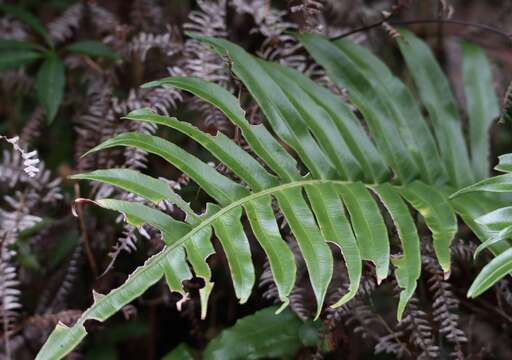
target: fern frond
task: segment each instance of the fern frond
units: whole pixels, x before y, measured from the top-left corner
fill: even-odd
[[[442,271],[439,268],[428,256],[426,256],[425,267],[426,271],[431,274],[428,280],[430,290],[433,294],[433,302],[432,306],[433,320],[439,324],[439,333],[449,341],[455,347],[455,353],[461,353],[463,344],[467,342],[467,338],[460,326],[459,321],[459,317],[457,313],[459,308],[459,301],[454,294],[450,283],[443,279]]]
[[[79,27],[83,18],[85,12],[85,8],[84,4],[80,3],[76,3],[65,10],[63,14],[49,24],[48,23],[48,28],[50,35],[56,44],[61,43],[72,38],[75,32]]]
[[[367,134],[359,118],[337,97],[296,70],[256,58],[228,40],[201,36],[195,38],[210,44],[217,53],[225,58],[262,110],[268,125],[250,125],[235,96],[220,86],[197,78],[173,77],[146,84],[145,88],[169,86],[190,92],[217,107],[242,133],[250,152],[219,131],[214,137],[188,123],[144,109],[132,111],[125,117],[133,121],[167,127],[194,140],[234,174],[233,178],[227,177],[197,157],[169,141],[152,134],[137,132],[122,133],[91,149],[89,153],[117,147],[134,148],[161,157],[191,178],[211,199],[204,213],[198,214],[163,181],[130,169],[98,170],[73,177],[103,182],[136,194],[154,205],[116,199],[97,199],[93,202],[101,207],[120,212],[133,227],[148,225],[159,230],[166,247],[133,272],[124,284],[105,295],[95,294],[93,304],[71,328],[59,324],[39,354],[38,359],[61,358],[87,336],[84,324],[88,319],[105,320],[164,277],[170,290],[185,295],[182,282],[195,275],[205,280],[205,286],[200,292],[203,318],[213,284],[207,258],[215,252],[210,238],[214,232],[226,255],[236,295],[243,304],[252,293],[255,277],[248,237],[241,220],[245,215],[252,231],[267,257],[283,309],[291,300],[296,277],[296,258],[283,237],[276,217],[275,206],[280,210],[305,262],[316,303],[315,319],[319,317],[333,276],[333,257],[329,242],[343,255],[350,283],[346,292],[334,300],[332,307],[340,307],[355,297],[360,285],[363,259],[373,263],[378,284],[389,275],[390,243],[383,211],[391,217],[402,246],[402,253],[393,260],[397,282],[401,289],[397,318],[401,319],[408,301],[412,298],[420,272],[419,233],[409,206],[421,215],[432,235],[435,254],[446,278],[450,270],[450,244],[457,230],[456,211],[480,236],[487,230],[471,220],[472,215],[486,211],[486,203],[469,195],[452,204],[447,197],[454,187],[472,178],[473,174],[454,104],[444,92],[448,83],[429,49],[410,33],[403,33],[402,52],[421,77],[420,94],[436,123],[463,145],[455,147],[448,140],[430,129],[411,93],[376,57],[363,48],[345,41],[332,42],[317,35],[301,34],[299,38],[337,85],[346,87],[353,103],[358,107],[371,134]],[[185,220],[179,221],[155,207],[163,201],[171,202],[186,214]],[[428,331],[424,315],[410,317],[410,331]],[[430,343],[421,343],[423,334],[417,334],[414,341],[426,355],[437,355],[438,349]],[[445,106],[442,113],[435,107],[434,100]],[[441,115],[451,117],[441,125]]]
[[[468,297],[475,297],[484,292],[512,271],[512,247],[509,241],[512,237],[512,223],[509,218],[512,211],[512,206],[505,206],[486,213],[472,216],[473,221],[484,228],[485,232],[481,238],[483,242],[475,251],[475,258],[482,251],[489,248],[496,256],[483,268],[471,286],[468,292]],[[454,200],[458,200],[462,197],[475,192],[503,193],[512,191],[512,154],[506,154],[499,157],[499,162],[495,169],[506,174],[485,179],[464,188],[451,195]]]

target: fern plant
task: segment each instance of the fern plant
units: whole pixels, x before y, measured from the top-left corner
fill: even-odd
[[[294,356],[302,346],[321,346],[320,334],[321,328],[311,321],[301,322],[291,310],[287,309],[276,316],[277,307],[269,307],[258,311],[251,315],[239,319],[235,325],[230,328],[224,330],[207,345],[200,358],[206,360],[264,359],[271,358],[289,358]],[[171,352],[164,356],[162,360],[175,360],[194,359],[194,352],[183,342]]]
[[[475,258],[484,250],[495,244],[502,243],[512,238],[512,206],[505,206],[483,215],[474,220],[483,226],[487,227],[491,235],[481,244],[476,249],[474,255]],[[512,271],[512,247],[509,248],[497,256],[488,263],[481,271],[468,291],[468,297],[477,297],[488,289]],[[464,194],[476,192],[499,193],[505,193],[512,192],[512,154],[506,154],[499,157],[499,163],[494,169],[504,173],[504,174],[489,178],[484,179],[472,185],[466,187],[453,194],[450,198],[455,198]]]
[[[269,126],[250,124],[235,97],[220,86],[196,78],[172,77],[149,83],[143,87],[171,86],[190,92],[217,107],[241,132],[250,149],[251,154],[221,132],[212,137],[188,123],[143,109],[130,112],[125,119],[157,124],[173,129],[192,138],[234,173],[241,181],[227,178],[198,158],[163,138],[141,133],[122,133],[89,151],[94,152],[117,146],[133,147],[159,156],[186,174],[213,199],[203,214],[198,214],[162,180],[128,169],[98,170],[72,177],[104,182],[132,192],[155,204],[164,200],[172,202],[186,213],[186,220],[179,221],[153,207],[141,203],[110,199],[95,200],[96,205],[123,213],[126,221],[135,226],[148,224],[160,230],[166,246],[132,273],[124,284],[105,295],[94,293],[94,303],[71,328],[58,324],[38,355],[37,359],[54,359],[64,357],[86,336],[85,321],[92,319],[104,321],[165,276],[171,291],[186,294],[181,282],[195,275],[204,279],[205,285],[200,291],[203,318],[206,314],[207,300],[213,286],[207,259],[215,251],[210,241],[213,233],[219,239],[227,258],[236,294],[242,304],[250,296],[255,279],[248,239],[240,220],[245,213],[253,233],[268,257],[283,309],[294,285],[296,264],[276,222],[273,204],[277,204],[297,242],[304,258],[316,300],[319,317],[333,272],[333,255],[327,243],[335,244],[343,254],[351,284],[347,292],[330,307],[342,306],[356,294],[361,277],[362,259],[374,263],[379,283],[389,275],[390,242],[384,216],[389,213],[401,243],[402,253],[393,257],[396,279],[402,289],[396,318],[401,319],[406,303],[414,293],[421,269],[420,238],[411,207],[420,213],[431,232],[436,256],[447,277],[450,269],[450,243],[457,231],[457,213],[482,240],[488,237],[490,231],[472,219],[493,209],[494,202],[469,193],[450,201],[449,193],[485,175],[488,163],[478,150],[486,146],[487,130],[493,118],[496,100],[491,83],[489,66],[482,50],[471,44],[464,44],[466,92],[479,98],[469,102],[471,138],[469,151],[463,136],[458,109],[446,78],[427,45],[406,30],[397,41],[415,80],[420,97],[429,113],[431,125],[424,119],[421,109],[409,90],[379,59],[366,49],[347,40],[332,41],[315,34],[301,34],[297,37],[336,84],[347,89],[351,101],[361,113],[365,126],[346,104],[330,92],[295,70],[254,57],[238,46],[223,39],[195,36],[212,46],[230,65],[232,71],[242,81],[265,115]],[[505,242],[490,246],[497,255],[508,247]]]

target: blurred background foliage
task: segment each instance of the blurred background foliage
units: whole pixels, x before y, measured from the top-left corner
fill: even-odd
[[[135,267],[163,246],[158,234],[153,229],[136,229],[100,209],[84,208],[77,219],[69,211],[75,196],[102,197],[107,195],[131,200],[134,196],[105,185],[87,186],[66,180],[67,175],[96,168],[123,167],[147,170],[172,180],[170,184],[197,208],[206,197],[186,177],[137,149],[113,150],[82,158],[82,154],[105,139],[123,131],[158,132],[210,162],[221,172],[228,171],[202,153],[195,142],[150,124],[125,122],[119,118],[134,108],[146,107],[186,120],[211,133],[221,131],[234,138],[240,135],[217,109],[173,88],[140,89],[141,83],[171,75],[190,75],[216,82],[239,96],[251,122],[262,123],[262,114],[224,62],[205,45],[185,36],[187,31],[228,38],[260,56],[291,66],[305,73],[343,97],[344,91],[335,87],[290,34],[294,31],[315,31],[334,37],[356,30],[349,38],[372,48],[397,73],[409,81],[393,37],[393,25],[405,25],[429,42],[450,78],[459,103],[463,103],[460,39],[469,39],[483,47],[492,63],[497,91],[503,98],[512,75],[512,22],[512,1],[490,0],[281,0],[110,0],[106,1],[48,0],[0,1],[0,39],[32,43],[43,54],[32,62],[0,68],[0,134],[11,137],[19,134],[21,146],[28,151],[38,150],[40,173],[32,179],[23,172],[22,158],[6,144],[1,143],[0,174],[0,234],[1,358],[32,359],[57,321],[72,324],[92,299],[91,289],[104,293],[121,284]],[[214,346],[231,348],[235,342],[255,342],[253,349],[235,358],[249,359],[272,357],[257,344],[280,334],[281,321],[294,331],[291,350],[274,353],[275,357],[301,359],[396,359],[512,359],[512,282],[507,278],[486,295],[471,301],[464,294],[485,260],[473,261],[474,242],[468,232],[461,231],[453,246],[454,267],[451,278],[445,281],[426,242],[423,251],[423,272],[417,292],[401,324],[394,321],[394,305],[387,295],[397,293],[393,280],[378,289],[368,270],[358,297],[338,310],[325,309],[318,327],[305,322],[313,315],[314,299],[306,275],[299,276],[291,297],[290,311],[279,317],[263,318],[277,323],[259,338],[244,337],[241,324],[235,321],[272,305],[278,296],[263,254],[254,241],[255,264],[259,264],[259,286],[245,305],[237,304],[221,249],[211,260],[216,288],[211,297],[208,318],[202,322],[199,315],[198,278],[185,284],[191,298],[177,307],[178,295],[170,294],[165,284],[158,284],[106,324],[88,323],[92,336],[69,357],[75,359],[135,359],[186,358]],[[492,130],[492,157],[512,150],[511,124],[496,124]],[[61,100],[58,80],[37,80],[50,53],[62,62]],[[35,17],[45,30],[38,31],[12,11],[12,7]],[[349,282],[339,266],[333,297]],[[449,19],[491,26],[500,32],[474,26],[449,23]],[[165,210],[178,217],[183,215],[169,205]],[[305,341],[300,332],[305,327],[312,333]],[[260,323],[262,318],[249,317],[242,321]],[[385,19],[390,26],[369,26]],[[6,47],[0,47],[0,56],[7,60]]]

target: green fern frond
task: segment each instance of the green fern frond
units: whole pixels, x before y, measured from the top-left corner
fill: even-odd
[[[106,141],[89,152],[98,151],[117,146],[134,147],[161,157],[187,175],[214,200],[203,214],[197,214],[163,181],[126,169],[99,170],[73,177],[109,183],[134,193],[156,204],[163,200],[172,202],[186,213],[186,220],[179,221],[156,209],[142,204],[112,199],[96,200],[98,206],[123,213],[127,221],[135,226],[148,224],[160,230],[166,246],[132,273],[124,284],[105,295],[95,295],[94,303],[71,328],[59,324],[39,353],[37,359],[58,359],[70,352],[87,334],[83,324],[90,319],[104,321],[164,277],[172,291],[184,294],[182,282],[194,273],[205,280],[205,287],[201,290],[202,316],[206,316],[206,303],[213,285],[207,259],[215,251],[210,241],[213,232],[219,240],[226,255],[236,294],[242,304],[250,295],[256,279],[248,239],[240,220],[246,215],[254,235],[268,258],[284,309],[295,282],[296,266],[294,256],[280,232],[272,205],[275,201],[284,215],[304,258],[317,304],[316,319],[320,314],[333,273],[333,255],[327,243],[335,244],[344,257],[350,281],[349,290],[331,307],[341,306],[356,295],[361,277],[362,259],[375,264],[378,283],[389,275],[390,243],[380,203],[392,219],[402,245],[402,254],[393,259],[397,280],[402,289],[396,317],[400,319],[420,277],[420,240],[410,207],[420,213],[432,234],[435,252],[445,275],[450,271],[450,244],[457,230],[456,212],[484,240],[488,234],[486,228],[472,219],[491,210],[493,205],[467,194],[449,202],[448,194],[475,178],[467,146],[463,137],[457,108],[445,77],[427,46],[405,30],[399,40],[401,49],[412,71],[422,100],[429,112],[433,127],[432,132],[411,92],[378,58],[362,47],[344,40],[333,42],[312,33],[297,36],[337,85],[347,89],[351,100],[360,111],[369,131],[340,99],[297,71],[256,58],[238,46],[223,39],[197,37],[211,45],[222,56],[228,57],[233,71],[257,102],[269,125],[250,125],[236,98],[222,87],[196,78],[170,77],[144,86],[172,86],[190,92],[217,107],[242,133],[254,156],[223,134],[209,135],[188,123],[143,109],[127,114],[126,120],[150,122],[171,128],[193,139],[233,172],[241,181],[237,182],[221,174],[200,159],[163,138],[141,133],[124,133]],[[473,122],[489,120],[475,117]],[[473,106],[488,106],[483,101]],[[497,254],[502,248],[492,245]]]
[[[487,229],[488,234],[483,242],[478,247],[475,252],[474,256],[477,257],[480,252],[486,249],[495,249],[500,246],[499,252],[493,251],[497,256],[490,261],[481,271],[471,286],[468,292],[468,296],[473,298],[478,296],[487,290],[493,285],[504,277],[512,272],[512,247],[506,242],[512,238],[512,206],[506,206],[474,218],[476,222]],[[507,154],[499,157],[499,164],[494,168],[497,170],[505,173],[505,174],[485,179],[464,188],[451,195],[452,198],[456,199],[462,195],[475,192],[500,193],[512,192],[512,169],[510,166],[512,154]]]

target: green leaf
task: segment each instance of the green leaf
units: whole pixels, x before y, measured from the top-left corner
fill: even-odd
[[[249,91],[257,102],[275,133],[295,151],[314,176],[327,179],[335,177],[336,173],[334,166],[324,153],[307,128],[303,118],[272,76],[266,72],[257,60],[240,47],[223,39],[195,36],[199,39],[213,45],[214,49],[222,56],[226,55],[232,64],[232,70],[238,78],[242,80]]]
[[[0,39],[0,49],[3,50],[33,50],[44,51],[45,49],[38,45],[30,42],[11,39]]]
[[[512,224],[512,206],[500,208],[477,218],[476,222],[487,227],[492,231],[500,231],[507,227],[508,225]]]
[[[41,23],[37,17],[17,6],[10,5],[4,4],[0,4],[0,10],[9,15],[13,16],[17,18],[23,22],[28,25],[45,40],[50,47],[53,47],[53,42],[50,35]]]
[[[264,160],[273,171],[282,178],[288,180],[298,180],[300,176],[298,172],[296,162],[274,138],[266,128],[262,125],[250,125],[245,118],[245,113],[240,106],[236,98],[226,90],[218,85],[198,78],[186,77],[170,77],[143,85],[144,88],[163,85],[176,87],[190,92],[220,109],[230,120],[235,125],[239,127],[244,137],[255,153],[263,160]]]
[[[347,302],[355,296],[359,287],[362,269],[361,256],[356,240],[349,222],[345,214],[343,205],[334,185],[329,183],[316,185],[305,185],[306,191],[322,235],[324,239],[338,246],[342,252],[344,257],[350,282],[348,292],[331,307],[339,307]]]
[[[423,217],[433,236],[433,245],[438,260],[445,274],[449,274],[450,268],[450,244],[457,231],[457,220],[454,212],[445,195],[432,186],[426,185],[420,182],[414,182],[409,185],[399,189],[401,194]]]
[[[205,284],[203,288],[199,289],[201,304],[201,319],[205,320],[207,312],[207,305],[209,296],[213,287],[213,283],[211,281],[211,272],[208,264],[206,260],[209,256],[215,253],[213,246],[210,241],[212,233],[211,227],[207,227],[194,234],[192,234],[189,241],[185,243],[187,258],[193,269],[196,276],[201,278],[204,280]],[[196,226],[199,222],[195,222]]]
[[[268,257],[275,283],[278,289],[280,299],[283,303],[282,309],[289,303],[288,297],[295,283],[296,269],[295,259],[293,254],[287,245],[283,240],[280,233],[271,204],[272,200],[271,196],[267,196],[247,202],[244,206],[248,218],[255,236]]]
[[[474,177],[470,162],[469,157],[460,122],[460,118],[456,102],[447,79],[429,47],[422,41],[410,32],[406,30],[400,30],[401,35],[398,39],[398,43],[407,65],[419,91],[420,98],[428,111],[433,124],[433,128],[439,145],[441,154],[448,172],[451,183],[458,188],[473,182]]]
[[[78,345],[87,334],[87,332],[83,324],[73,326],[71,328],[59,322],[48,338],[45,343],[36,356],[36,360],[41,360],[60,359],[67,355],[70,351]]]
[[[0,71],[16,68],[25,65],[32,63],[42,57],[41,53],[28,49],[0,49],[2,53],[0,60]]]
[[[124,133],[110,139],[90,150],[89,153],[117,146],[129,146],[139,148],[143,150],[157,155],[163,158],[191,177],[197,183],[211,196],[217,200],[222,205],[226,205],[246,195],[247,191],[240,185],[217,172],[213,168],[169,141],[163,139],[155,136],[135,132],[133,133]]]
[[[314,101],[295,81],[294,77],[289,77],[283,70],[285,67],[278,64],[274,64],[260,59],[259,63],[262,67],[279,85],[283,92],[300,114],[303,119],[305,124],[311,131],[317,140],[320,146],[336,168],[341,179],[356,180],[362,179],[362,169],[358,161],[351,152],[342,135],[328,112],[318,105]]]
[[[390,245],[389,244],[388,233],[383,219],[376,203],[363,183],[354,183],[353,184],[337,185],[336,189],[343,199],[351,218],[352,223],[362,258],[370,261],[374,263],[376,267],[377,282],[379,283],[388,276],[389,268]]]
[[[162,212],[139,203],[125,201],[112,199],[102,199],[97,201],[97,204],[105,208],[121,212],[125,217],[127,222],[134,226],[138,227],[144,224],[148,224],[160,230],[164,241],[167,245],[171,245],[175,241],[189,232],[191,228],[187,225],[174,219]],[[184,296],[185,292],[181,283],[185,280],[191,279],[192,275],[186,261],[183,247],[178,247],[165,258],[166,262],[162,265],[167,283],[171,291],[177,292]]]
[[[500,204],[494,199],[483,197],[475,193],[469,193],[453,198],[450,202],[458,214],[464,222],[473,232],[477,236],[480,241],[484,242],[491,237],[495,235],[495,232],[491,230],[484,225],[477,223],[475,220],[500,206]],[[510,247],[510,244],[506,244],[506,240],[489,246],[489,249],[496,255],[501,253]]]
[[[65,86],[65,70],[64,65],[57,55],[54,53],[50,53],[39,69],[37,76],[35,85],[38,99],[42,106],[44,107],[49,123],[51,123],[55,117],[57,113],[62,100]]]
[[[109,169],[105,170],[96,170],[88,173],[76,174],[68,177],[71,179],[85,179],[107,183],[121,188],[139,195],[157,204],[163,200],[174,200],[177,196],[167,183],[165,181],[153,178],[131,169]]]
[[[348,88],[350,98],[363,114],[378,147],[389,164],[397,174],[400,181],[406,183],[418,176],[418,168],[400,134],[398,129],[392,122],[388,121],[389,110],[381,93],[366,76],[364,72],[334,44],[322,36],[308,33],[297,35],[300,41],[317,62],[325,68],[331,80],[341,87]]]
[[[140,109],[131,112],[124,118],[139,121],[149,122],[166,126],[177,130],[195,140],[222,162],[235,172],[239,177],[257,191],[277,184],[277,179],[268,173],[263,166],[232,140],[219,131],[216,136],[212,136],[202,131],[190,124],[176,119],[156,114],[148,109]]]
[[[189,348],[185,343],[181,343],[173,350],[164,356],[161,360],[194,360],[194,357],[193,357]]]
[[[492,259],[480,272],[468,291],[467,297],[474,298],[480,295],[501,279],[512,271],[512,248],[509,249]]]
[[[178,247],[166,258],[167,262],[164,266],[164,275],[168,286],[171,291],[176,292],[185,297],[185,291],[182,284],[184,280],[189,280],[192,278],[192,274],[186,262],[185,253],[183,247]]]
[[[389,114],[389,119],[393,120],[408,149],[418,166],[421,179],[428,183],[445,182],[447,175],[438,152],[435,140],[429,127],[422,115],[421,110],[408,88],[396,77],[392,74],[388,67],[366,48],[345,39],[335,41],[336,46],[342,51],[343,55],[357,65],[363,76],[370,81],[372,90],[382,101],[385,108]],[[368,91],[368,89],[357,88],[360,92]]]
[[[162,232],[163,239],[166,244],[169,245],[190,231],[190,226],[174,219],[168,215],[158,210],[149,207],[140,203],[113,199],[102,199],[95,201],[101,207],[121,212],[125,217],[127,222],[136,227],[139,227],[144,224],[149,224]]]
[[[248,240],[243,229],[240,219],[242,212],[241,208],[236,208],[227,212],[212,223],[215,233],[223,247],[227,258],[236,294],[239,299],[241,304],[245,303],[250,295],[255,281],[255,271],[252,262],[250,249]]]
[[[367,180],[376,183],[383,181],[389,178],[389,171],[383,158],[367,135],[360,122],[349,108],[335,95],[327,89],[316,83],[298,71],[284,66],[279,66],[280,71],[286,73],[289,78],[294,79],[297,84],[322,108],[327,112],[334,122],[338,130],[342,135],[350,150],[357,160],[363,169],[363,174]]]
[[[398,233],[402,246],[403,254],[392,261],[396,268],[395,272],[398,284],[403,290],[400,294],[400,299],[397,311],[397,321],[401,320],[407,303],[412,296],[416,288],[416,284],[421,272],[421,264],[420,241],[414,221],[407,206],[397,192],[388,184],[382,184],[375,187],[375,191],[390,214]]]
[[[66,47],[67,51],[80,54],[86,55],[92,57],[103,58],[115,61],[120,59],[120,56],[113,50],[101,42],[90,40],[76,42],[71,44]]]
[[[258,311],[252,315],[239,319],[234,326],[225,330],[208,344],[203,355],[203,360],[237,360],[241,359],[250,360],[269,358],[292,358],[299,349],[306,345],[314,345],[302,343],[301,333],[310,332],[316,335],[312,337],[318,341],[319,336],[318,329],[308,322],[304,324],[289,310],[285,310],[280,315],[275,315],[275,306]]]
[[[500,111],[493,83],[491,68],[483,50],[476,45],[465,41],[462,46],[463,52],[463,74],[466,103],[469,119],[470,147],[472,166],[477,179],[481,179],[488,176],[490,167],[489,160],[489,128],[499,115]]]
[[[41,270],[41,265],[38,260],[35,253],[27,242],[18,240],[16,244],[14,245],[16,250],[16,261],[23,267],[35,270]]]
[[[479,255],[481,251],[491,246],[492,245],[496,244],[512,237],[512,225],[509,225],[501,230],[493,236],[488,238],[488,239],[478,246],[476,250],[475,251],[474,256],[475,258]]]
[[[512,192],[512,174],[506,174],[484,179],[472,185],[466,187],[456,192],[450,196],[452,198],[465,193],[480,191],[497,192]]]
[[[175,129],[196,142],[237,176],[232,179],[221,174],[191,153],[160,137],[139,133],[125,133],[108,140],[90,151],[96,151],[117,146],[129,146],[160,156],[193,180],[211,199],[202,215],[196,214],[180,196],[171,191],[165,182],[125,169],[111,169],[78,175],[74,178],[102,181],[135,193],[157,204],[164,200],[175,204],[188,215],[181,222],[153,207],[110,199],[97,200],[97,204],[123,213],[127,221],[136,226],[147,224],[160,230],[166,245],[162,251],[149,259],[130,276],[124,284],[105,295],[94,295],[94,302],[72,328],[58,327],[40,352],[48,357],[61,357],[70,352],[85,335],[84,323],[93,318],[103,322],[160,280],[165,279],[171,290],[183,294],[182,281],[194,275],[204,279],[206,285],[199,290],[201,305],[201,318],[205,319],[208,297],[212,290],[211,271],[207,258],[215,252],[210,239],[214,231],[226,256],[235,291],[242,303],[251,295],[255,277],[248,238],[251,231],[268,258],[279,296],[284,305],[276,311],[283,311],[295,282],[296,260],[283,236],[293,234],[305,263],[317,305],[316,319],[320,314],[333,273],[333,256],[328,241],[341,248],[350,281],[349,290],[331,306],[340,306],[355,295],[359,285],[363,259],[375,263],[378,282],[389,274],[390,242],[383,214],[385,207],[394,223],[404,251],[393,262],[401,292],[397,317],[401,318],[407,302],[414,292],[420,269],[419,238],[417,229],[405,200],[420,212],[433,236],[434,248],[444,272],[450,270],[449,247],[457,227],[454,209],[483,242],[497,234],[494,229],[473,220],[501,205],[503,200],[471,192],[449,200],[447,196],[455,190],[442,185],[446,178],[441,164],[433,140],[417,140],[428,128],[409,91],[383,64],[366,51],[345,42],[331,44],[321,37],[309,47],[319,49],[318,54],[340,84],[346,81],[350,95],[360,103],[353,102],[366,117],[364,125],[339,98],[296,71],[256,59],[240,48],[224,40],[206,38],[231,63],[233,71],[254,96],[266,116],[272,132],[263,125],[250,125],[236,98],[221,87],[198,79],[168,78],[144,86],[174,86],[196,94],[220,109],[240,130],[248,145],[243,147],[223,135],[211,136],[188,123],[142,110],[131,113],[130,118],[135,121],[148,121]],[[487,245],[497,255],[510,247],[508,239]],[[460,124],[456,118],[449,126],[456,126],[461,135]],[[431,68],[433,59],[427,56],[425,61]],[[426,182],[408,181],[419,176]],[[267,340],[272,340],[281,332],[274,332]],[[370,191],[381,199],[382,208]],[[401,186],[392,185],[391,181],[401,181]],[[450,158],[441,150],[443,161]],[[371,134],[366,134],[365,127],[369,124]]]
[[[48,265],[49,269],[55,270],[61,263],[69,259],[69,258],[80,244],[81,237],[77,230],[78,229],[71,229],[62,233],[61,233],[58,239],[55,244],[51,248],[52,257],[48,260]]]
[[[280,207],[296,239],[306,264],[317,303],[317,310],[315,320],[319,317],[328,287],[332,277],[333,269],[333,260],[331,251],[324,239],[320,234],[314,217],[309,207],[304,198],[301,190],[296,188],[290,188],[276,193],[276,197]]]
[[[499,161],[498,165],[495,166],[495,169],[502,172],[512,172],[512,154],[505,154],[498,157]]]

